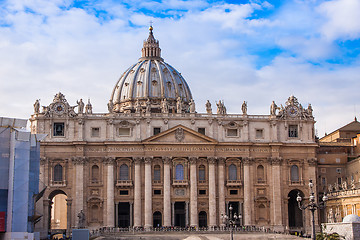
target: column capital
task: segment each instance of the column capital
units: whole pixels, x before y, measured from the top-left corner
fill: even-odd
[[[72,157],[71,159],[74,165],[84,165],[88,160],[88,158],[86,157]]]
[[[141,157],[134,157],[133,160],[135,164],[140,164],[141,163],[143,158]]]
[[[269,161],[271,165],[281,165],[283,159],[280,157],[269,157],[268,160]]]
[[[144,160],[145,164],[151,164],[153,159],[153,157],[145,157]]]
[[[171,157],[169,157],[165,156],[167,157],[162,157],[163,163],[165,164],[169,164],[171,161]]]
[[[308,159],[307,160],[309,165],[312,166],[316,166],[317,162],[317,158],[310,158]]]
[[[244,165],[250,165],[254,162],[254,158],[250,157],[244,157],[246,158],[242,158]]]
[[[190,164],[196,164],[196,163],[198,159],[198,157],[189,157],[189,160]]]
[[[216,157],[210,156],[211,157],[207,157],[207,159],[210,165],[211,164],[215,164],[217,161]]]
[[[66,199],[66,204],[67,206],[71,206],[72,204],[72,199]]]
[[[219,164],[224,164],[226,160],[226,158],[224,157],[217,157],[217,160]]]
[[[115,160],[115,158],[113,157],[104,157],[102,160],[102,162],[106,165],[110,165],[114,164]]]
[[[41,157],[40,160],[40,165],[45,165],[45,164],[48,160],[49,159],[45,157]]]

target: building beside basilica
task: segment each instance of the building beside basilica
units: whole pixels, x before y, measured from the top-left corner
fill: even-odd
[[[34,104],[35,112],[30,118],[32,133],[48,134],[41,147],[40,181],[48,186],[41,204],[36,208],[43,213],[43,219],[36,226],[44,235],[51,229],[71,229],[83,224],[86,228],[113,227],[131,227],[149,229],[153,227],[187,226],[213,229],[224,225],[221,215],[227,213],[230,205],[241,218],[239,224],[244,225],[262,226],[279,231],[287,230],[310,231],[310,211],[301,212],[297,207],[296,196],[299,191],[304,197],[309,195],[308,182],[310,178],[316,183],[316,144],[314,136],[314,121],[311,105],[305,109],[293,95],[280,108],[273,102],[268,115],[248,115],[245,101],[242,107],[242,114],[228,114],[223,102],[217,102],[217,111],[213,113],[210,102],[206,103],[206,113],[198,113],[188,84],[178,71],[162,59],[158,41],[154,38],[151,26],[149,36],[143,45],[142,56],[138,62],[125,71],[115,85],[108,104],[108,113],[93,113],[90,101],[86,106],[80,98],[76,106],[70,105],[62,93],[55,94],[54,101],[41,109],[38,101]],[[56,202],[63,202],[63,211],[56,210]]]

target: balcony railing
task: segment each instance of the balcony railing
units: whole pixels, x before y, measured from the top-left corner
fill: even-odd
[[[187,186],[188,184],[188,180],[173,180],[173,186]]]
[[[133,186],[132,180],[117,180],[116,185],[118,187],[129,187]]]
[[[240,180],[227,180],[226,185],[226,186],[231,187],[240,186],[242,185],[242,181]]]
[[[67,182],[65,181],[67,180],[64,180],[60,181],[51,181],[50,186],[53,187],[65,187]]]

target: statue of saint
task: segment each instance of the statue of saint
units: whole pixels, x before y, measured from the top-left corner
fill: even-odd
[[[107,105],[109,113],[112,113],[113,111],[113,103],[110,99]]]
[[[241,108],[243,113],[243,115],[247,115],[247,103],[248,102],[244,101]]]
[[[274,101],[272,101],[272,103],[270,107],[270,115],[275,116],[276,115],[276,111],[278,108]]]
[[[92,114],[92,106],[90,102],[90,99],[88,99],[88,103],[86,104],[85,109],[86,114]]]
[[[151,103],[149,97],[146,102],[146,113],[150,113],[151,111]]]
[[[307,110],[308,115],[311,116],[312,116],[313,112],[313,110],[311,104],[309,104]]]
[[[166,98],[164,98],[162,102],[162,113],[168,113],[169,112],[169,108],[168,103]]]
[[[328,217],[327,222],[330,223],[334,223],[334,214],[332,210],[332,208],[330,208],[328,213]]]
[[[77,217],[78,217],[78,228],[85,228],[85,215],[83,211],[84,210],[81,210]]]
[[[180,96],[179,98],[178,96],[176,105],[177,107],[177,113],[182,113],[182,101]]]
[[[37,114],[39,113],[40,109],[40,104],[39,99],[37,99],[34,104],[34,113]]]
[[[206,109],[206,111],[208,114],[212,114],[211,102],[210,104],[209,100],[208,99],[205,105]]]
[[[222,115],[226,114],[226,108],[224,104],[224,101],[219,100],[219,101],[220,102],[216,103],[217,107],[217,114],[224,114]]]
[[[191,99],[189,103],[190,107],[190,113],[195,113],[195,103],[193,99]]]
[[[78,108],[78,113],[81,114],[83,113],[84,109],[84,104],[81,98],[78,102],[77,100]]]
[[[347,190],[348,186],[347,187],[347,183],[345,180],[342,184],[342,188],[343,190]]]
[[[135,103],[135,111],[136,113],[140,113],[142,109],[142,108],[140,104],[139,99],[137,99]]]

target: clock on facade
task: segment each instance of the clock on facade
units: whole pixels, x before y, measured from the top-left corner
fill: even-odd
[[[56,103],[53,107],[53,109],[56,114],[60,114],[64,113],[65,109],[65,105],[62,103]]]
[[[289,116],[294,117],[298,115],[298,111],[299,112],[297,107],[295,106],[289,106],[287,110]]]

